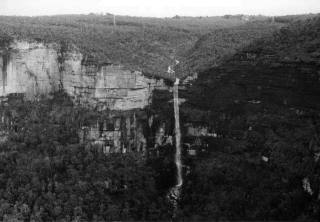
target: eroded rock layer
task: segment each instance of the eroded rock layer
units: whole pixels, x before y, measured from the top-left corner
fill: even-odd
[[[100,66],[91,63],[87,63],[83,55],[75,48],[71,46],[66,50],[57,44],[47,44],[31,42],[14,41],[7,50],[0,51],[0,96],[5,97],[11,94],[23,94],[26,99],[32,99],[42,95],[46,95],[50,92],[60,89],[64,89],[77,102],[105,109],[118,110],[128,110],[142,108],[149,104],[152,92],[154,88],[164,86],[163,81],[145,77],[141,72],[128,70],[121,66],[111,64]]]

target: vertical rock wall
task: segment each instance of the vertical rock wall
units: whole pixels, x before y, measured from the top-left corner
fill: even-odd
[[[2,59],[0,61],[2,64],[2,76],[0,84],[0,96],[6,96],[10,94],[20,93],[24,94],[26,98],[30,99],[42,94],[47,94],[51,91],[55,90],[57,87],[59,72],[57,64],[57,55],[56,50],[57,46],[52,44],[50,47],[40,43],[14,42],[11,46],[9,54],[2,55]]]
[[[89,64],[84,64],[83,55],[75,48],[70,49],[62,54],[58,44],[50,44],[23,42],[16,41],[10,45],[9,51],[0,55],[0,97],[18,93],[24,94],[26,99],[32,99],[40,95],[45,95],[58,89],[62,88],[79,103],[93,106],[97,106],[102,109],[121,110],[128,110],[142,108],[148,105],[151,94],[154,88],[164,86],[163,81],[145,77],[141,72],[127,70],[123,66],[113,65],[100,66]]]
[[[146,147],[146,140],[143,131],[144,127],[142,118],[147,118],[145,113],[136,118],[136,111],[142,111],[151,101],[152,93],[155,88],[165,88],[164,81],[145,77],[141,72],[128,70],[121,66],[112,64],[101,66],[87,62],[83,55],[73,46],[69,46],[67,50],[58,44],[49,44],[21,41],[15,41],[10,46],[8,50],[0,50],[0,100],[11,96],[24,96],[24,99],[31,100],[63,88],[73,99],[75,103],[97,108],[100,110],[112,110],[116,114],[104,120],[99,120],[96,125],[89,126],[79,129],[79,136],[82,142],[87,142],[100,146],[104,152],[124,152],[133,150],[141,152],[145,151]]]

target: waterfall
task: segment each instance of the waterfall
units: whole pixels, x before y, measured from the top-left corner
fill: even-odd
[[[178,92],[179,84],[179,80],[177,77],[173,88],[174,105],[174,109],[175,125],[175,129],[176,145],[175,162],[177,169],[177,182],[176,187],[181,187],[183,183],[182,174],[181,152],[181,133],[180,128],[179,109],[179,101]]]
[[[168,197],[171,202],[173,206],[173,217],[177,216],[176,215],[176,212],[178,200],[180,196],[182,184],[183,184],[182,172],[181,151],[181,134],[180,129],[179,108],[179,101],[178,92],[179,84],[179,80],[177,77],[173,87],[174,107],[175,127],[176,150],[175,155],[175,162],[177,170],[176,179],[177,182],[175,186],[171,188],[169,192]]]

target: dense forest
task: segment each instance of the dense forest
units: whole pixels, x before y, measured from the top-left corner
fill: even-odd
[[[319,191],[320,172],[319,163],[320,141],[320,126],[319,103],[320,99],[319,82],[319,69],[320,18],[319,17],[302,21],[298,21],[276,32],[272,35],[252,43],[229,58],[218,66],[200,73],[199,77],[184,95],[188,99],[181,109],[184,116],[184,121],[193,121],[195,125],[209,124],[220,137],[209,142],[208,154],[192,161],[192,172],[187,176],[181,203],[181,215],[197,220],[212,218],[216,220],[291,220],[305,221],[316,220],[320,215],[320,195]]]
[[[14,124],[10,128],[9,140],[1,144],[0,163],[0,221],[95,221],[134,220],[170,220],[172,211],[164,193],[168,187],[168,174],[161,173],[162,168],[170,168],[170,159],[163,159],[149,162],[141,154],[129,153],[125,154],[119,153],[104,155],[93,146],[85,146],[79,143],[78,130],[80,124],[89,124],[93,119],[106,114],[85,108],[75,107],[69,97],[64,92],[57,92],[49,98],[44,98],[34,102],[9,101],[9,105],[1,106],[1,111],[6,113]]]
[[[226,59],[230,57],[240,50],[244,47],[248,45],[253,41],[269,35],[283,26],[281,23],[275,23],[271,22],[269,23],[264,21],[262,22],[257,22],[246,24],[239,26],[231,28],[225,29],[218,29],[204,35],[202,35],[192,48],[186,53],[187,55],[184,61],[184,66],[190,69],[188,73],[192,70],[194,72],[199,72],[204,71],[212,67],[217,66]]]

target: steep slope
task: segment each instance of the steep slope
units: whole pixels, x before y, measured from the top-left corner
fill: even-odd
[[[231,57],[254,41],[271,35],[282,27],[284,27],[295,21],[303,21],[317,17],[317,14],[308,14],[304,15],[284,16],[269,18],[259,17],[256,17],[254,21],[250,21],[245,24],[230,28],[218,29],[203,35],[197,40],[192,48],[187,51],[184,62],[185,66],[188,70],[183,70],[186,76],[187,75],[194,72],[202,72],[219,65],[225,61],[226,59]],[[228,15],[223,17],[229,17]]]
[[[213,102],[222,98],[221,96],[228,97],[228,101],[221,101],[225,106],[228,102],[233,103],[247,103],[251,100],[260,100],[262,105],[265,102],[279,105],[292,106],[300,106],[306,108],[320,108],[316,100],[319,95],[318,87],[319,81],[319,37],[320,33],[319,18],[301,22],[297,22],[290,26],[283,28],[268,38],[264,38],[253,43],[229,59],[220,66],[209,70],[202,73],[192,90],[197,94],[195,98],[202,95],[203,98],[202,103],[194,103],[201,107],[206,108],[214,108],[216,104]],[[234,87],[234,90],[227,90],[222,87]],[[230,95],[223,95],[222,91],[229,91]],[[191,99],[190,101],[196,101]]]
[[[296,22],[282,29],[271,37],[257,41],[236,54],[219,66],[208,70],[199,74],[199,78],[185,95],[188,100],[181,109],[184,114],[184,121],[191,122],[195,125],[209,125],[218,136],[209,140],[206,154],[199,157],[189,163],[191,171],[185,179],[184,195],[181,206],[182,211],[186,218],[196,220],[211,218],[218,220],[315,220],[320,216],[319,206],[320,196],[319,190],[320,120],[320,78],[319,46],[320,42],[320,17]],[[205,142],[209,138],[199,138]]]
[[[278,23],[267,22],[253,22],[243,25],[232,28],[223,29],[215,30],[214,31],[202,36],[195,44],[193,48],[188,51],[187,54],[186,62],[192,71],[196,72],[200,72],[219,65],[227,58],[230,57],[253,41],[259,39],[268,35],[279,29],[282,25]]]

